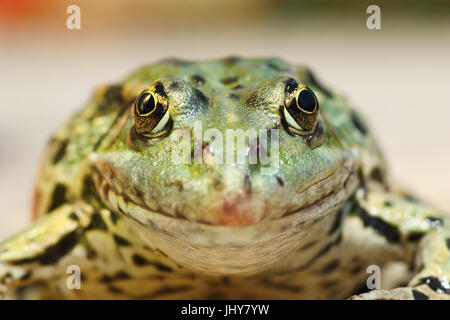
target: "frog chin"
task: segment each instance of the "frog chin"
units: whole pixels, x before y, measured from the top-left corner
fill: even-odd
[[[321,198],[312,204],[289,213],[277,219],[268,220],[249,225],[233,226],[215,225],[182,219],[156,212],[135,203],[129,199],[115,192],[113,188],[101,186],[102,196],[110,208],[116,212],[122,213],[125,217],[124,222],[150,247],[157,251],[162,251],[179,265],[187,269],[191,269],[212,275],[244,275],[257,273],[268,269],[291,253],[299,249],[312,234],[323,218],[335,212],[357,187],[358,183],[357,175],[352,170],[339,188]]]

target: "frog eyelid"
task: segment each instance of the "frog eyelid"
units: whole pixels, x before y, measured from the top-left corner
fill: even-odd
[[[164,115],[160,120],[153,130],[150,131],[151,134],[157,133],[163,130],[167,123],[168,123],[169,119],[169,110],[167,110]],[[156,107],[155,108],[156,110]]]
[[[284,117],[288,125],[295,128],[295,129],[303,131],[303,130],[300,126],[291,115],[287,109],[288,108],[284,107],[283,108]]]

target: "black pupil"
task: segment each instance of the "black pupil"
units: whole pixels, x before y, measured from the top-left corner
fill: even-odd
[[[298,98],[298,104],[301,109],[307,112],[315,112],[316,100],[314,95],[311,91],[307,90],[303,90],[299,93]]]
[[[142,94],[140,98],[139,97],[138,105],[137,105],[139,113],[142,115],[146,114],[152,111],[155,107],[155,101],[153,95],[147,92],[143,94]]]

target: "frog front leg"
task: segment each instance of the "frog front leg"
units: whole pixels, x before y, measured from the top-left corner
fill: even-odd
[[[406,286],[389,290],[373,290],[360,295],[353,296],[349,299],[450,299],[450,217],[444,213],[404,196],[396,195],[381,191],[369,191],[360,188],[356,195],[353,209],[349,219],[357,220],[365,230],[373,233],[373,238],[378,238],[364,241],[372,242],[380,249],[377,254],[382,255],[384,250],[389,253],[399,248],[404,252],[396,257],[411,265],[416,273]],[[360,247],[365,248],[363,240]]]
[[[9,299],[48,299],[102,297],[108,286],[102,284],[116,275],[118,270],[126,270],[129,263],[124,256],[120,246],[126,246],[132,249],[131,241],[126,239],[128,235],[126,229],[113,225],[118,223],[119,218],[110,211],[103,208],[96,208],[84,202],[64,204],[50,212],[26,230],[14,236],[0,244],[0,296]],[[124,277],[123,271],[117,278]]]
[[[90,218],[90,208],[80,204],[75,205],[69,204],[64,204],[39,221],[31,227],[7,240],[0,244],[0,295],[4,296],[11,292],[15,289],[36,284],[41,284],[42,290],[36,290],[48,292],[42,296],[48,297],[49,287],[45,285],[49,279],[53,278],[63,271],[58,269],[59,263],[66,256],[72,253],[72,250],[79,244],[84,228],[89,224]],[[38,298],[42,294],[37,293],[37,296],[31,296]]]
[[[177,298],[189,295],[191,290],[196,289],[191,276],[183,274],[179,276],[175,272],[177,265],[157,249],[151,248],[134,231],[129,229],[121,216],[105,208],[95,208],[84,202],[74,204],[64,204],[36,222],[33,226],[0,244],[0,297],[18,299],[67,299],[126,299],[133,298],[142,299]],[[78,273],[78,287],[76,283],[76,273]],[[205,288],[201,287],[196,290],[202,292]]]
[[[34,225],[0,244],[0,296],[4,297],[16,289],[34,286],[32,298],[51,297],[55,294],[51,285],[51,280],[65,274],[66,270],[62,268],[62,262],[68,258],[75,261],[83,261],[79,248],[83,246],[82,242],[83,232],[91,223],[93,208],[83,203],[65,204],[57,208],[46,216],[37,221]],[[43,289],[35,289],[39,287]]]

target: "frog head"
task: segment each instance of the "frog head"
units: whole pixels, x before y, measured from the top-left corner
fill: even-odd
[[[351,112],[343,99],[335,96],[318,84],[308,69],[291,65],[279,59],[228,59],[220,61],[192,62],[168,60],[139,69],[122,83],[122,92],[130,98],[104,143],[92,157],[93,169],[98,176],[99,192],[110,207],[137,222],[144,236],[179,262],[210,273],[247,273],[266,268],[299,246],[303,237],[349,197],[356,187],[358,160],[357,144],[364,138],[354,131]]]

